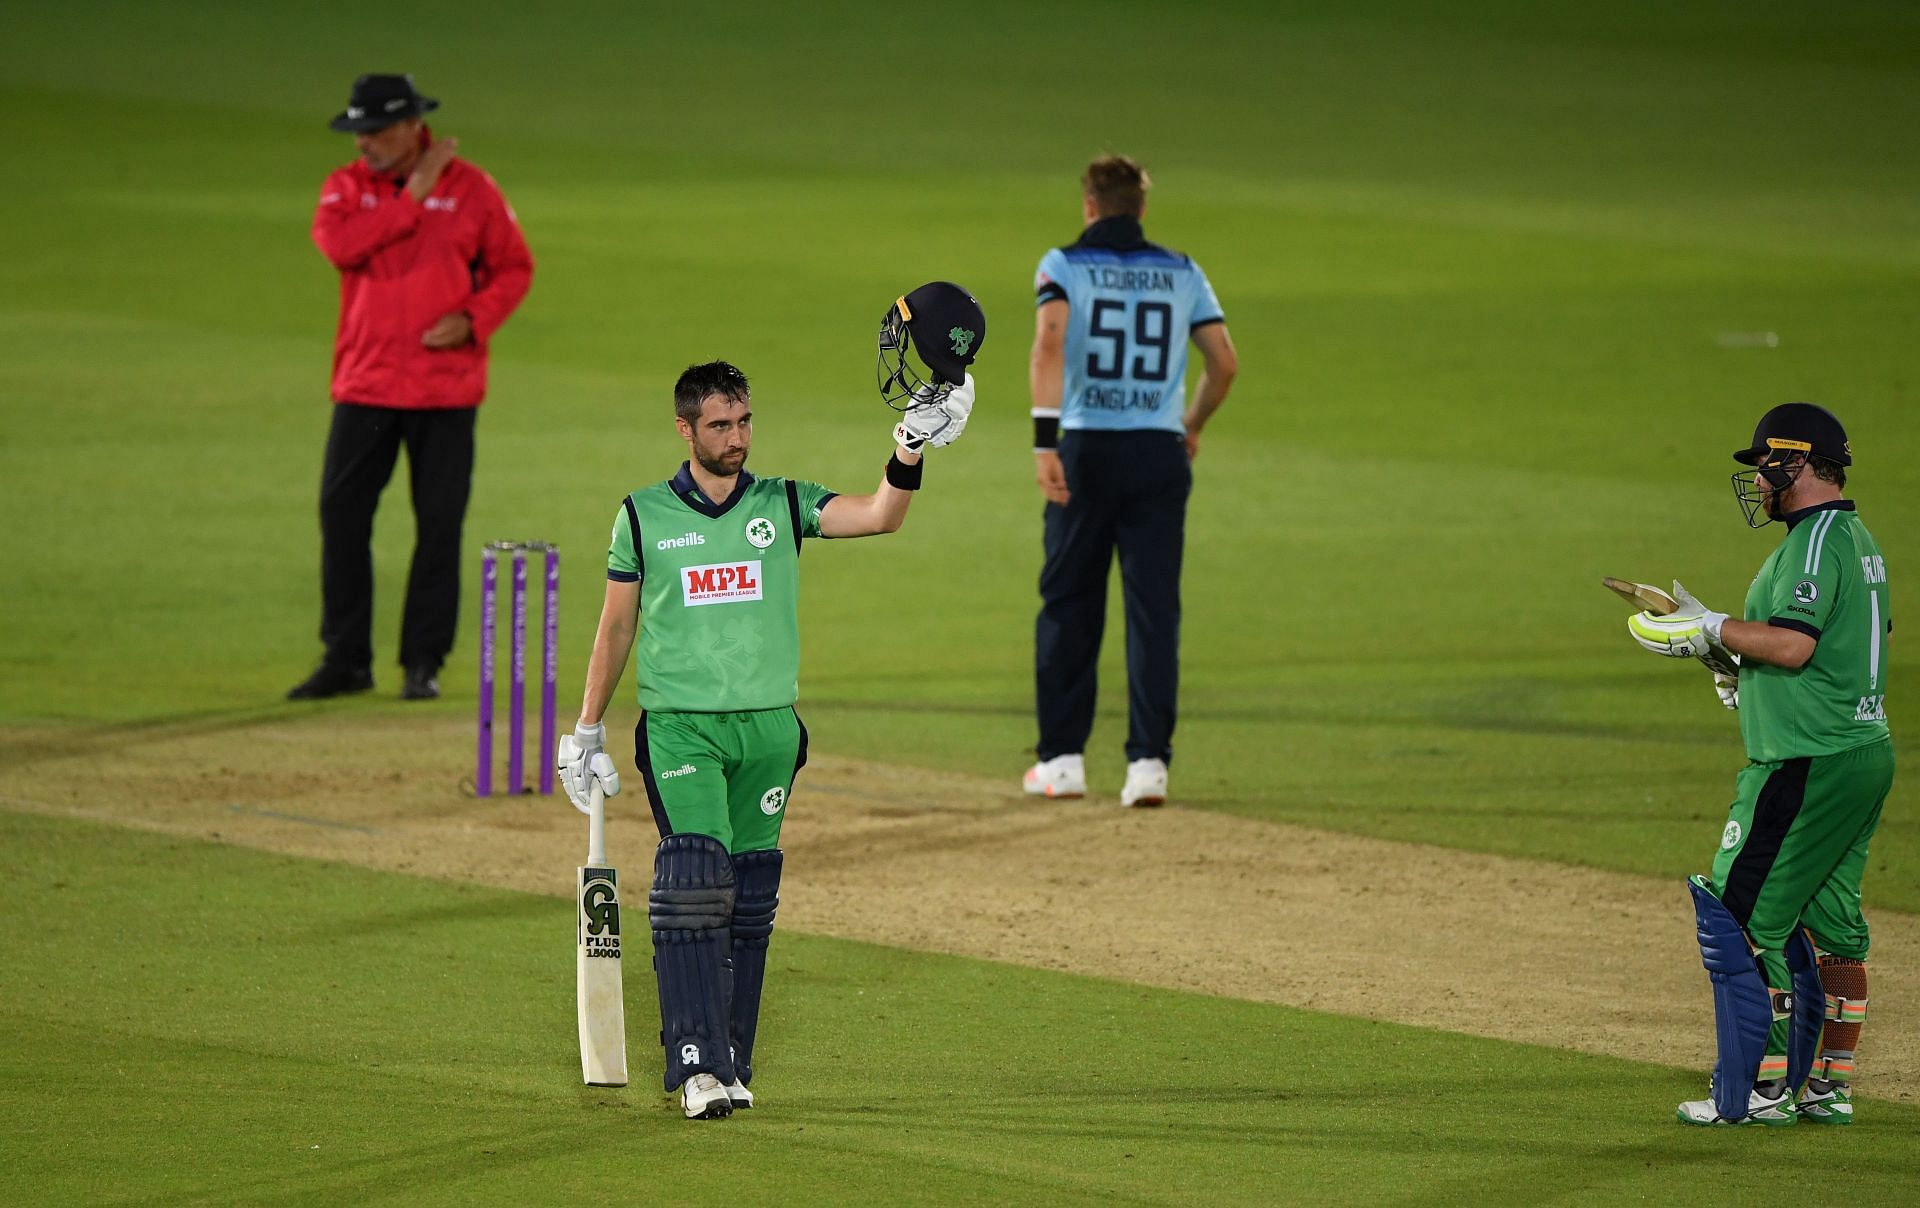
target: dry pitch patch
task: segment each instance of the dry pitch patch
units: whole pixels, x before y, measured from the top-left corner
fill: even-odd
[[[1046,803],[1018,793],[1016,765],[997,778],[931,773],[816,754],[798,782],[783,836],[788,862],[779,922],[783,928],[1636,1059],[1709,1068],[1711,1003],[1681,882],[1331,833],[1190,810],[1122,811],[1112,799]],[[560,796],[475,799],[458,789],[472,741],[465,722],[334,712],[316,718],[89,730],[87,742],[52,727],[0,730],[0,808],[64,815],[439,878],[464,880],[566,898],[585,847],[585,821]],[[1905,1100],[1920,1096],[1920,917],[1875,911],[1874,1016],[1864,1040],[1862,1093]],[[612,859],[639,882],[656,838],[636,772],[609,808]]]

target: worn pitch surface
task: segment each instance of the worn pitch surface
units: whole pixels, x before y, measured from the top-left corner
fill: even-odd
[[[1711,1065],[1710,1000],[1679,881],[1377,839],[1190,810],[1123,811],[1110,799],[1052,802],[1026,798],[1003,781],[818,755],[800,776],[787,825],[781,928],[1002,961],[1669,1064]],[[33,731],[13,731],[15,758],[0,776],[0,807],[76,816],[397,871],[566,896],[585,843],[585,822],[560,796],[475,799],[457,790],[442,763],[420,764],[418,751],[455,749],[466,731],[451,721],[397,726],[389,719],[343,716],[324,724],[277,722],[213,728],[151,727],[106,750],[25,754]],[[1908,1099],[1920,1090],[1920,918],[1875,911],[1874,1017],[1862,1050],[1862,1093]],[[610,857],[639,883],[656,836],[635,776],[610,806]]]

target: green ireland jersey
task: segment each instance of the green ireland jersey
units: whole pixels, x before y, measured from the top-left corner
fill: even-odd
[[[820,512],[835,494],[814,483],[741,473],[731,498],[717,503],[704,497],[684,463],[676,477],[629,494],[615,518],[608,557],[609,580],[641,583],[641,611],[636,672],[639,704],[648,711],[731,712],[781,708],[793,705],[798,697],[798,561],[802,538],[820,536]]]
[[[1879,547],[1847,499],[1794,513],[1787,536],[1760,569],[1746,597],[1744,619],[1797,630],[1817,640],[1810,662],[1795,671],[1748,660],[1741,668],[1739,716],[1748,757],[1757,763],[1832,754],[1886,739],[1887,648],[1891,627],[1886,566]]]

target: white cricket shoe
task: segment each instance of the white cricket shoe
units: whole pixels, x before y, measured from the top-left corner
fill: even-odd
[[[1160,759],[1141,759],[1130,762],[1120,799],[1122,807],[1155,807],[1164,804],[1167,798],[1168,768]]]
[[[681,1088],[683,1107],[686,1117],[690,1119],[713,1119],[728,1116],[732,1109],[732,1101],[727,1088],[711,1073],[697,1073],[688,1078]]]
[[[1702,1126],[1726,1126],[1749,1125],[1780,1126],[1796,1124],[1797,1114],[1793,1099],[1783,1087],[1770,1096],[1756,1088],[1750,1092],[1748,1115],[1739,1119],[1728,1119],[1720,1116],[1712,1099],[1683,1102],[1676,1108],[1676,1119],[1683,1124]]]
[[[743,1083],[737,1079],[725,1088],[733,1110],[749,1109],[753,1106],[754,1098],[751,1092]]]
[[[1083,756],[1079,754],[1070,754],[1039,762],[1027,771],[1023,779],[1025,793],[1053,798],[1080,798],[1086,795],[1086,783]]]

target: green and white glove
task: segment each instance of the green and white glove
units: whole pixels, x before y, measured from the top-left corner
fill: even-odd
[[[558,742],[555,758],[557,775],[571,803],[582,813],[590,813],[589,792],[592,781],[599,779],[606,797],[617,796],[620,785],[617,770],[610,756],[604,752],[605,734],[604,724],[577,723],[573,734],[562,736]]]
[[[1663,616],[1645,610],[1630,616],[1628,624],[1631,635],[1647,650],[1669,657],[1682,658],[1699,658],[1718,673],[1733,673],[1736,665],[1730,654],[1720,642],[1721,627],[1729,616],[1708,609],[1675,580],[1673,596],[1679,607],[1675,612]]]
[[[954,387],[933,401],[917,402],[908,408],[894,430],[894,440],[903,448],[911,452],[921,452],[926,444],[938,448],[953,444],[964,431],[974,402],[975,390],[974,379],[967,373],[962,384]]]

